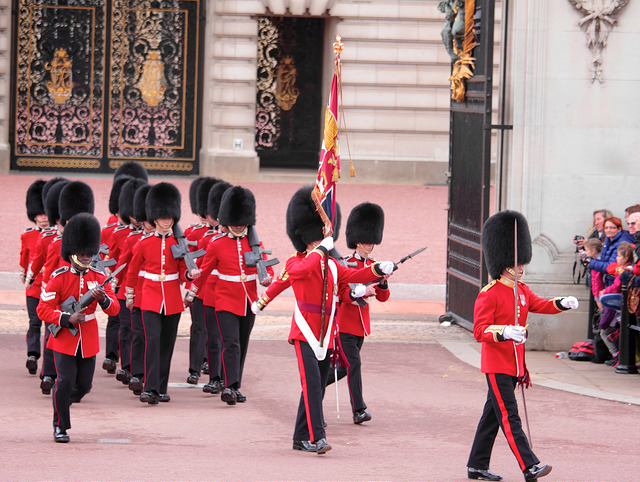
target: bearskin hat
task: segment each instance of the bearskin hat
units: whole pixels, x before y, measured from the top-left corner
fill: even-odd
[[[91,187],[82,181],[73,181],[66,184],[61,190],[58,204],[60,224],[63,226],[76,214],[81,213],[94,213],[94,196]]]
[[[119,177],[114,179],[111,190],[108,203],[109,205],[109,211],[113,216],[119,212],[119,199],[122,187],[125,183],[136,178],[131,176],[123,175]]]
[[[205,177],[199,185],[196,195],[197,215],[202,218],[205,218],[207,214],[208,201],[209,193],[213,186],[220,182],[220,180],[212,177]]]
[[[89,213],[83,212],[74,215],[67,223],[63,232],[60,250],[60,253],[63,260],[70,262],[70,256],[74,254],[85,253],[95,255],[99,252],[101,236],[101,229],[100,224],[96,217]]]
[[[218,216],[221,225],[226,226],[255,225],[255,211],[256,207],[254,195],[249,189],[238,186],[234,186],[224,192],[220,204]]]
[[[147,184],[142,184],[135,192],[133,200],[133,216],[135,220],[141,223],[148,220],[146,213],[146,201],[147,195],[150,189],[151,189],[151,185]]]
[[[26,206],[28,219],[35,223],[35,217],[41,214],[45,214],[42,192],[43,188],[46,183],[44,180],[36,180],[28,188],[26,196]]]
[[[316,211],[314,202],[311,197],[313,186],[309,185],[301,188],[293,195],[287,208],[286,217],[286,225],[287,233],[297,252],[304,252],[307,248],[307,244],[324,238],[323,229],[324,226],[322,220]]]
[[[194,179],[190,185],[189,192],[189,197],[190,207],[193,214],[198,215],[198,200],[197,196],[199,185],[206,179],[203,177],[198,177]]]
[[[375,244],[380,244],[383,236],[384,222],[384,210],[378,205],[373,203],[365,202],[354,207],[347,220],[346,231],[346,238],[348,249],[355,249],[358,243]]]
[[[175,223],[178,223],[181,216],[181,194],[175,185],[167,182],[161,182],[152,186],[147,195],[145,208],[148,222],[155,225],[155,220],[161,218],[173,218]]]
[[[137,162],[133,161],[128,161],[122,163],[116,170],[114,174],[114,180],[120,177],[124,176],[128,176],[143,180],[148,183],[148,174],[146,168],[141,164]]]
[[[530,232],[526,218],[521,213],[511,210],[505,210],[497,213],[488,218],[484,224],[482,231],[481,239],[485,264],[491,277],[495,280],[499,278],[504,269],[514,266],[514,231],[517,221],[517,263],[524,265],[530,263],[532,256],[532,249]]]
[[[68,181],[68,180],[64,178],[60,177],[56,177],[49,180],[45,183],[42,189],[42,202],[45,209],[45,213],[46,213],[47,205],[47,197],[48,193],[52,186],[61,181],[69,182]]]
[[[132,223],[132,218],[137,220],[134,215],[134,196],[138,188],[147,183],[141,179],[129,179],[122,187],[118,201],[120,218],[126,223]]]
[[[60,195],[62,190],[70,181],[61,178],[59,181],[51,185],[46,195],[45,209],[47,214],[50,226],[55,226],[57,221],[60,219],[59,204]]]
[[[217,220],[219,216],[220,203],[225,192],[233,186],[229,183],[225,181],[220,181],[213,186],[209,191],[207,198],[207,213],[212,219]]]

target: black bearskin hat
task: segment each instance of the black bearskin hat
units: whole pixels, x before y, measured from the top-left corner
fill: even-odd
[[[238,186],[234,186],[224,192],[220,204],[218,216],[220,224],[224,226],[255,225],[255,211],[256,207],[254,195],[249,189]]]
[[[524,265],[530,263],[532,256],[532,249],[530,232],[526,218],[521,213],[510,210],[505,210],[497,213],[488,218],[484,224],[481,237],[484,259],[490,276],[494,279],[498,279],[505,268],[514,267],[514,228],[517,221],[517,263]]]
[[[74,254],[87,253],[95,256],[99,251],[101,238],[101,229],[99,221],[91,213],[78,213],[69,220],[63,232],[60,251],[61,256],[63,260],[70,262],[70,256]]]
[[[26,196],[26,206],[28,219],[35,223],[35,217],[41,214],[45,214],[42,192],[43,188],[46,183],[44,180],[36,180],[28,188]]]
[[[148,174],[146,168],[141,164],[137,162],[133,161],[128,161],[122,163],[116,170],[114,174],[114,180],[119,178],[123,176],[128,176],[143,180],[148,183]]]
[[[120,218],[126,223],[131,223],[133,218],[137,220],[134,215],[134,196],[138,188],[147,183],[141,179],[129,179],[122,187],[118,201]]]
[[[57,221],[60,219],[59,204],[60,195],[62,190],[70,181],[62,179],[51,185],[46,195],[45,209],[47,214],[50,226],[55,226]]]
[[[136,221],[141,222],[148,221],[146,213],[146,201],[147,195],[152,185],[144,184],[135,191],[133,202],[133,216]]]
[[[82,213],[94,214],[94,196],[91,187],[82,181],[73,181],[66,184],[62,189],[60,193],[60,197],[58,202],[60,223],[63,227],[75,214]]]
[[[220,204],[223,196],[227,189],[234,187],[229,183],[225,181],[220,181],[213,186],[209,191],[207,199],[207,213],[212,219],[217,220],[219,215]]]
[[[376,244],[380,244],[382,240],[384,227],[384,210],[378,205],[373,203],[365,202],[354,207],[347,220],[346,231],[346,238],[348,249],[356,249],[357,243]]]
[[[316,212],[315,205],[311,197],[313,186],[309,185],[301,188],[294,194],[289,203],[286,214],[286,225],[287,233],[297,252],[304,252],[307,248],[307,244],[324,238],[323,229],[324,226],[319,214]]]
[[[119,212],[119,199],[122,187],[125,183],[136,178],[125,175],[119,177],[114,179],[111,190],[108,203],[109,205],[109,212],[114,215]]]
[[[189,192],[189,199],[191,211],[193,214],[198,215],[198,201],[197,197],[198,189],[200,185],[206,178],[202,177],[198,177],[194,179],[190,185]]]
[[[175,185],[167,182],[161,182],[152,186],[147,195],[146,202],[146,207],[147,221],[155,225],[155,220],[162,218],[173,218],[175,223],[178,223],[181,216],[181,194]]]
[[[220,182],[220,180],[212,177],[207,177],[199,184],[196,195],[196,200],[197,210],[196,214],[202,218],[205,218],[207,214],[209,193],[216,184]]]

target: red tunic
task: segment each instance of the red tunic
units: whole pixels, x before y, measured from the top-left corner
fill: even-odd
[[[134,231],[131,231],[124,242],[124,246],[120,253],[117,266],[114,267],[113,272],[126,262],[126,265],[117,277],[117,286],[120,286],[126,280],[134,246],[141,238],[145,233],[141,230]],[[120,300],[126,300],[126,289],[120,289],[117,294],[117,298]]]
[[[133,232],[136,228],[129,224],[127,225],[121,225],[116,227],[113,231],[111,238],[110,243],[108,243],[109,251],[109,258],[119,261],[120,256],[125,244],[127,238],[129,234]]]
[[[61,311],[60,305],[67,299],[72,296],[77,300],[83,295],[103,282],[106,276],[91,268],[83,274],[69,267],[64,267],[55,271],[42,294],[37,310],[38,317],[43,321],[57,325],[60,325],[61,318],[70,316]],[[96,355],[99,351],[99,337],[98,324],[95,318],[97,300],[93,301],[85,310],[85,322],[78,325],[79,334],[75,336],[67,329],[62,329],[56,337],[50,336],[46,347],[67,355],[75,355],[80,347],[83,358],[88,358]],[[116,316],[119,312],[120,306],[108,283],[103,288],[108,298],[110,304],[102,310],[109,316]]]
[[[114,229],[119,226],[118,222],[110,222],[102,228],[101,235],[101,244],[105,244],[110,245]]]
[[[203,300],[203,305],[215,308],[215,288],[218,280],[217,271],[213,271],[207,278],[202,290],[197,293],[197,297]],[[198,242],[197,249],[204,249],[206,250],[211,241],[218,236],[221,236],[225,234],[219,232],[217,227],[206,232],[204,236],[202,236]],[[204,257],[201,257],[196,260],[197,265],[201,268]]]
[[[525,345],[516,343],[510,340],[502,341],[502,331],[505,325],[514,325],[515,320],[514,309],[514,282],[505,278],[500,278],[491,282],[483,288],[476,299],[474,307],[474,336],[477,341],[482,342],[481,353],[481,372],[486,373],[499,373],[519,377],[525,375]],[[559,303],[560,297],[548,300],[535,295],[526,284],[518,281],[518,292],[519,326],[526,326],[528,312],[548,314],[556,314],[565,310]]]
[[[136,298],[141,295],[142,299],[140,306],[141,310],[162,313],[164,308],[164,314],[171,315],[185,311],[179,282],[187,282],[186,273],[187,269],[183,259],[176,260],[172,255],[171,246],[178,244],[174,236],[170,234],[164,237],[155,232],[143,236],[134,246],[125,284],[127,290],[133,289]],[[144,271],[144,279],[141,290],[138,286],[140,271]]]
[[[31,255],[30,260],[29,267],[27,271],[27,277],[32,277],[38,274],[42,275],[42,273],[47,257],[49,245],[52,243],[56,236],[60,234],[57,228],[53,228],[49,230],[43,231],[37,242],[35,250]],[[36,298],[40,296],[39,292],[36,296]],[[42,278],[40,275],[40,282],[42,282]]]
[[[369,305],[362,307],[350,297],[351,288],[348,283],[340,283],[339,290],[339,297],[341,302],[337,317],[338,326],[340,333],[346,333],[361,337],[371,334],[370,323]],[[376,261],[368,257],[365,261],[360,257],[355,254],[345,261],[349,263],[356,263],[355,268],[357,269],[370,266]],[[376,287],[376,292],[375,297],[378,301],[383,302],[387,301],[390,296],[389,290]],[[372,297],[364,297],[367,299]]]
[[[27,270],[28,272],[31,257],[35,252],[38,241],[43,231],[42,228],[36,227],[31,227],[24,231],[21,236],[21,248],[19,262],[20,270],[21,274],[26,276]],[[26,295],[32,297],[39,298],[40,294],[42,274],[37,272],[34,282],[31,287],[26,289]]]
[[[46,259],[43,272],[42,282],[46,285],[54,271],[63,266],[69,266],[69,263],[62,260],[60,251],[62,236],[58,234],[50,244],[47,250]]]
[[[210,276],[216,270],[218,279],[215,286],[213,304],[207,306],[215,306],[216,311],[228,311],[239,316],[245,316],[247,312],[247,303],[251,304],[257,300],[257,267],[249,267],[245,265],[243,253],[251,251],[247,236],[238,238],[228,234],[213,238],[208,245],[201,267],[202,275],[192,283],[199,291]],[[273,271],[272,267],[267,267],[268,274],[273,278]],[[267,259],[265,254],[262,259]]]

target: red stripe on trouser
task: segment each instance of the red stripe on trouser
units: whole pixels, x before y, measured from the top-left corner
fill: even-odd
[[[300,346],[300,341],[295,339],[294,343],[298,364],[301,382],[303,398],[305,407],[305,412],[310,439],[311,441],[315,441],[311,419],[308,398],[308,394],[306,374],[305,368],[301,351]]]
[[[492,389],[493,392],[500,409],[503,431],[508,443],[520,466],[523,472],[526,468],[512,432],[511,426],[508,418],[509,414],[501,395],[496,379],[495,374],[488,374]]]

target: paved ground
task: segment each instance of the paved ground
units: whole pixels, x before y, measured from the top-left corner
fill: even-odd
[[[23,194],[35,175],[0,176],[0,196],[6,228],[0,248],[0,377],[4,389],[0,419],[4,433],[0,445],[0,481],[175,481],[455,481],[466,480],[465,463],[486,393],[486,384],[478,369],[479,347],[461,327],[439,325],[437,316],[444,312],[444,254],[446,227],[446,189],[426,186],[346,186],[341,190],[344,213],[364,199],[380,202],[385,208],[388,229],[377,257],[396,259],[426,243],[430,249],[398,271],[392,280],[393,301],[373,305],[373,333],[363,348],[365,395],[374,420],[359,427],[351,423],[345,383],[339,383],[338,405],[332,388],[325,399],[328,439],[334,448],[325,457],[291,451],[291,436],[300,387],[292,348],[285,341],[290,321],[291,298],[286,292],[258,317],[246,364],[243,390],[249,401],[230,408],[217,398],[186,384],[189,316],[183,315],[171,375],[171,403],[152,406],[141,404],[128,389],[98,367],[92,393],[72,409],[71,444],[55,444],[52,440],[51,399],[39,393],[37,376],[29,376],[25,368],[23,293],[16,272],[18,233],[27,225]],[[543,462],[555,466],[547,481],[598,481],[635,482],[640,481],[640,375],[618,375],[604,365],[555,359],[551,352],[527,352],[527,360],[535,386],[525,393],[534,449]],[[298,184],[255,183],[250,186],[258,201],[258,226],[266,245],[283,261],[292,249],[284,234],[283,209]],[[491,466],[508,481],[524,480],[502,434],[498,435]],[[110,179],[102,177],[82,178],[95,187],[99,219],[105,219]],[[189,181],[176,180],[185,194]],[[98,317],[104,330],[104,315]],[[185,205],[185,221],[190,215]]]

